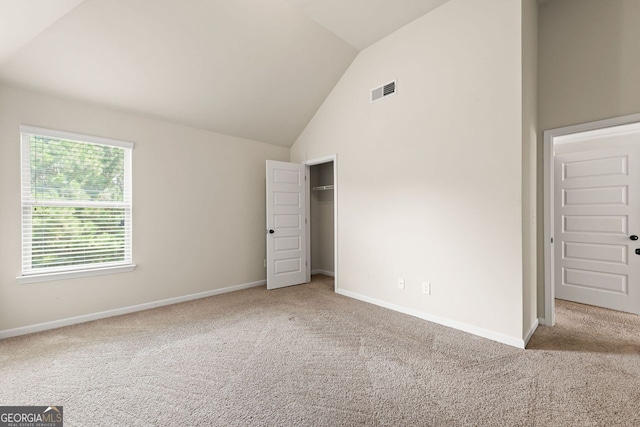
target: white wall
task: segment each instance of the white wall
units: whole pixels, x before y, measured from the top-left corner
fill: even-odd
[[[311,191],[310,209],[311,259],[311,267],[312,271],[321,270],[328,273],[334,273],[334,190]],[[318,186],[329,185],[333,184],[333,162],[315,165],[310,167],[310,183],[312,188]]]
[[[452,0],[361,52],[291,149],[292,162],[338,153],[338,259],[339,289],[451,323],[470,326],[467,330],[511,343],[523,338],[522,139],[522,110],[521,3],[510,0]],[[396,78],[399,94],[370,105],[370,89]],[[420,281],[432,282],[432,296],[420,292]],[[406,278],[406,290],[397,289],[397,278]]]
[[[537,120],[537,69],[538,5],[537,0],[522,0],[522,64],[523,81],[522,139],[523,151],[522,161],[523,175],[522,187],[523,197],[523,302],[523,335],[527,335],[536,323],[537,319],[537,267],[536,263],[537,237],[536,199],[537,195],[536,180]]]
[[[50,321],[257,281],[265,279],[263,264],[265,256],[265,189],[264,167],[266,159],[288,160],[289,149],[228,136],[125,113],[0,86],[0,331]],[[20,155],[19,124],[24,124],[131,141],[136,144],[133,154],[133,260],[138,266],[135,272],[69,280],[19,285],[15,278],[20,275]]]
[[[640,112],[640,86],[637,81],[640,74],[640,50],[637,45],[640,38],[640,0],[554,0],[539,6],[539,62],[538,97],[539,139],[544,130]],[[538,235],[538,316],[544,316],[543,225],[539,220]],[[538,144],[538,187],[542,188],[543,171],[542,152],[543,144]],[[543,217],[543,195],[541,190],[538,196],[538,219]]]

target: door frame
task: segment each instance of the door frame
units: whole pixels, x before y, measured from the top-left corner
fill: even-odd
[[[640,131],[640,113],[590,122],[552,129],[544,131],[544,143],[543,150],[544,170],[543,174],[544,184],[544,245],[544,318],[540,320],[543,325],[550,326],[555,326],[555,267],[554,262],[555,250],[552,239],[555,234],[554,217],[554,192],[555,188],[554,173],[554,152],[553,147],[557,140],[563,139],[568,140],[572,134],[580,133],[602,129],[602,136],[607,134],[606,128],[624,125],[637,124]]]
[[[339,280],[338,271],[338,175],[337,154],[333,154],[317,158],[308,160],[304,162],[306,169],[306,205],[305,209],[306,213],[306,219],[305,224],[306,230],[307,282],[311,282],[311,246],[310,223],[310,210],[311,188],[310,167],[316,165],[333,162],[334,198],[334,210],[333,214],[334,218],[334,292],[337,292]]]

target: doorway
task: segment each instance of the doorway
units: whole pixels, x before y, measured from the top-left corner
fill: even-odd
[[[555,298],[627,312],[640,314],[640,244],[637,240],[640,233],[640,114],[545,131],[544,142],[545,196],[545,324],[552,326],[555,322]]]
[[[334,291],[338,290],[338,202],[337,157],[336,154],[308,161],[303,164],[266,160],[266,256],[265,260],[267,289],[275,289],[310,282],[312,272],[325,274],[334,278]]]
[[[337,274],[337,178],[336,155],[315,159],[305,162],[307,170],[307,219],[307,263],[309,267],[307,271],[307,281],[311,280],[311,274],[323,274],[334,278],[334,291],[338,287]]]

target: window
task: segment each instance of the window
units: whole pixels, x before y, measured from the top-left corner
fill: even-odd
[[[131,235],[132,231],[131,214],[131,161],[132,143],[25,126],[21,126],[22,158],[22,277],[23,281],[35,281],[127,270],[132,270]]]

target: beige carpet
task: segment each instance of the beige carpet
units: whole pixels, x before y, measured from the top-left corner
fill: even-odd
[[[0,341],[0,404],[64,405],[66,426],[135,426],[139,425],[204,426],[353,426],[357,425],[414,426],[589,426],[640,425],[640,317],[558,301],[556,328],[539,327],[527,351],[517,349],[334,294],[332,279],[320,275],[310,284],[273,291],[261,287],[66,328]]]

